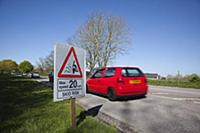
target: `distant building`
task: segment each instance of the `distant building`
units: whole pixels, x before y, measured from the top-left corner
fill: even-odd
[[[148,79],[152,79],[156,80],[161,79],[161,76],[156,73],[145,73],[145,74]]]

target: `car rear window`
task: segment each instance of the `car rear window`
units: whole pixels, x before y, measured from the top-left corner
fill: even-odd
[[[141,71],[140,69],[136,68],[123,68],[122,71],[122,76],[125,77],[132,77],[143,76],[144,75]]]
[[[105,73],[104,76],[105,77],[110,77],[115,75],[116,69],[114,68],[108,68]]]

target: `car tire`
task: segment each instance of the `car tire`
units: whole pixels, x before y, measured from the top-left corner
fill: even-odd
[[[115,101],[116,100],[116,96],[114,90],[110,88],[109,90],[108,88],[108,94],[107,94],[110,101]]]

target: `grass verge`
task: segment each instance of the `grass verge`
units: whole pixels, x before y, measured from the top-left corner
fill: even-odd
[[[173,80],[148,80],[149,85],[165,86],[176,87],[189,88],[193,88],[200,89],[200,83],[199,79],[198,81],[191,82],[189,81],[185,81],[179,80],[181,81]]]
[[[30,133],[105,133],[113,133],[117,132],[115,128],[98,121],[92,117],[88,117],[75,129],[70,129],[70,116],[69,109],[70,105],[69,101],[65,101],[53,103],[52,98],[52,91],[47,87],[37,82],[29,80],[23,79],[7,79],[3,78],[5,79],[0,79],[0,132],[3,133],[23,133],[21,132]],[[76,109],[78,115],[83,109],[77,105]]]

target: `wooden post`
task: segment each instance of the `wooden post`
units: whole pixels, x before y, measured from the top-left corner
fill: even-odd
[[[76,109],[75,98],[72,98],[70,99],[71,103],[71,126],[72,128],[76,128]]]

